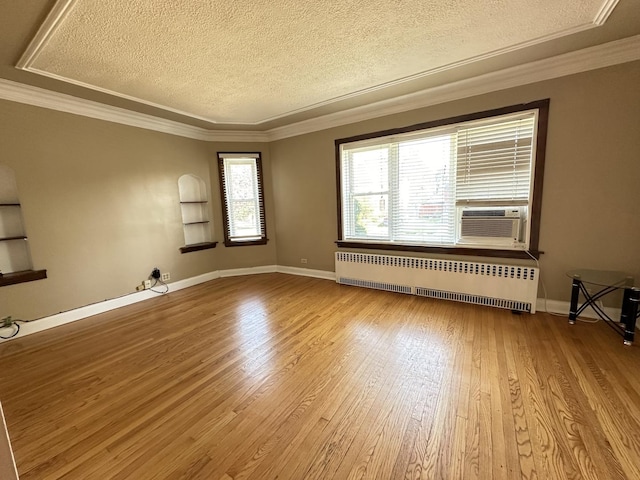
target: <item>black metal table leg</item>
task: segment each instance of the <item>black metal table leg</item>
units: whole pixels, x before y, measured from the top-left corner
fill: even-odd
[[[572,282],[572,289],[570,309],[569,316],[569,324],[573,325],[576,321],[577,316],[578,302],[580,290],[581,280],[574,278]]]
[[[627,288],[624,293],[623,308],[623,315],[626,315],[625,323],[624,345],[632,345],[634,340],[637,315],[640,301],[640,289],[634,288]]]

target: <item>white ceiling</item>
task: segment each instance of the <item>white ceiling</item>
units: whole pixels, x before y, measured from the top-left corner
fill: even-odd
[[[222,124],[255,125],[386,88],[601,25],[616,6],[618,0],[523,0],[474,2],[461,0],[426,1],[422,0],[211,0],[204,2],[176,2],[172,0],[59,0],[18,64],[19,68],[193,117]]]

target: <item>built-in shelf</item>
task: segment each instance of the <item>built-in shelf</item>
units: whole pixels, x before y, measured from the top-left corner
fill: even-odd
[[[180,247],[181,253],[184,253],[214,248],[217,243],[212,241],[212,234],[210,222],[210,208],[208,202],[208,190],[204,181],[200,178],[192,174],[185,174],[179,178],[178,183],[180,206],[182,218],[185,247]]]
[[[186,253],[198,251],[215,248],[217,244],[217,242],[205,242],[197,244],[196,244],[180,247],[180,252],[182,253]]]
[[[0,275],[0,286],[8,285],[46,278],[46,270],[33,270],[33,266],[30,249],[24,222],[22,208],[18,192],[15,174],[10,167],[0,164]]]
[[[39,280],[47,278],[46,270],[24,270],[26,271],[21,271],[2,274],[0,276],[0,287],[5,286],[28,282]]]

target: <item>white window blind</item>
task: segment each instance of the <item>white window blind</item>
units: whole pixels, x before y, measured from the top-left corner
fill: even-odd
[[[450,134],[423,135],[418,138],[399,138],[385,144],[343,149],[343,177],[345,184],[343,191],[343,203],[346,211],[344,229],[349,237],[372,240],[397,241],[412,243],[452,243],[455,232],[455,207],[453,195],[454,175],[451,167],[454,150]]]
[[[521,112],[393,135],[340,144],[340,175],[343,240],[395,243],[403,245],[454,246],[458,243],[461,208],[482,206],[521,207],[525,216],[531,205],[534,150],[537,110]]]
[[[253,242],[266,239],[264,205],[262,187],[262,174],[259,154],[219,153],[219,164],[225,214],[225,240],[227,244],[237,242]]]
[[[468,126],[457,131],[457,164],[456,201],[458,205],[506,204],[511,205],[527,205],[530,197],[532,157],[533,151],[532,147],[535,124],[535,113],[528,113],[527,115],[511,120],[507,119],[478,126]]]

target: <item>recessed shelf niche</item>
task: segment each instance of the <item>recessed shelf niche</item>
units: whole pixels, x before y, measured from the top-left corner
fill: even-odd
[[[14,171],[5,165],[0,165],[0,274],[0,286],[8,285],[42,278],[46,278],[46,271],[33,272],[32,261],[22,215],[22,209],[19,199]]]
[[[180,177],[178,181],[180,202],[184,234],[185,246],[180,249],[182,253],[206,249],[215,247],[216,242],[212,242],[211,227],[209,217],[209,211],[208,196],[205,182],[195,175],[187,174]]]

